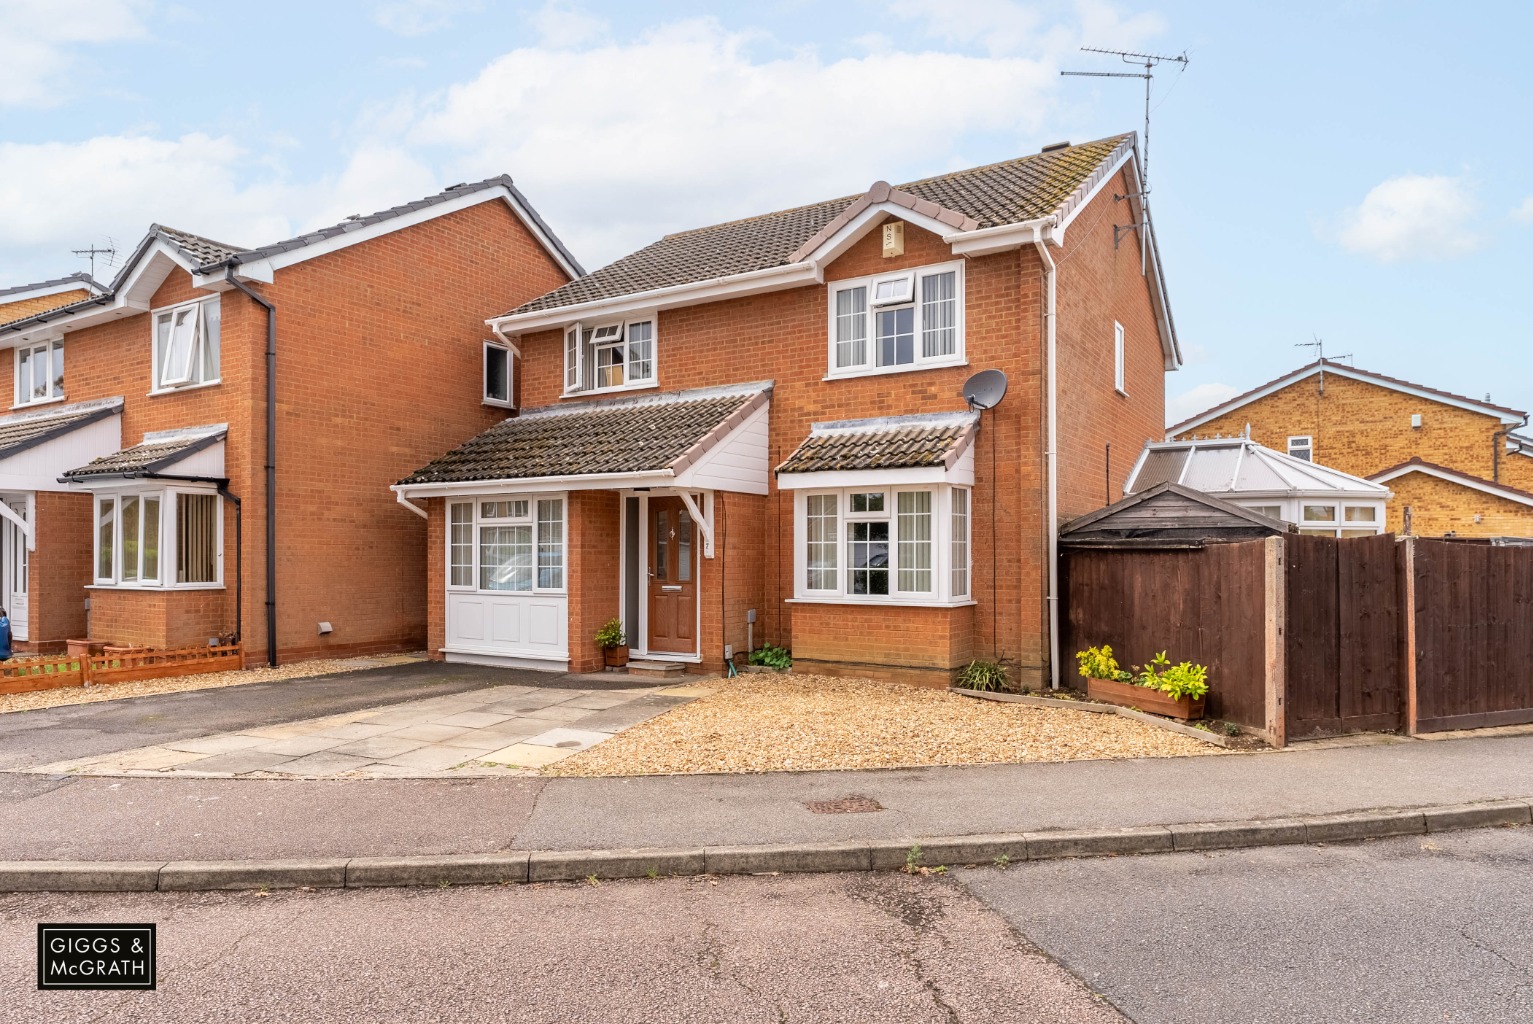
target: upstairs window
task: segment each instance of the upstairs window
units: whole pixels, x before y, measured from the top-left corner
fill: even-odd
[[[14,404],[18,406],[64,399],[64,345],[61,339],[32,346],[18,348],[16,358],[16,387]]]
[[[829,376],[846,376],[961,364],[964,360],[963,316],[963,264],[959,262],[834,283],[829,288]]]
[[[486,340],[483,347],[483,404],[510,408],[514,408],[512,385],[512,353],[507,347]]]
[[[657,381],[654,318],[593,325],[574,324],[565,333],[565,394],[606,391],[653,386]]]
[[[218,296],[164,309],[153,313],[153,390],[157,392],[217,382],[220,378],[220,306]]]
[[[1287,440],[1287,454],[1292,457],[1306,461],[1313,461],[1313,445],[1311,436],[1289,436]]]

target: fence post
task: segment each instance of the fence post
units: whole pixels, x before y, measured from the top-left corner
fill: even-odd
[[[1285,650],[1287,582],[1283,556],[1284,546],[1283,538],[1274,536],[1265,540],[1264,606],[1265,648],[1265,723],[1268,742],[1278,749],[1286,746],[1286,663]]]
[[[1415,537],[1407,536],[1403,539],[1404,549],[1404,606],[1402,610],[1404,619],[1405,720],[1406,734],[1415,737],[1418,733],[1417,648],[1416,627],[1416,576]]]

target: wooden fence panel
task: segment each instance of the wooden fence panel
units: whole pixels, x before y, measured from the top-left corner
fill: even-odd
[[[87,677],[90,684],[95,685],[239,669],[243,668],[242,646],[238,645],[211,647],[199,647],[131,653],[92,655],[87,660]]]
[[[1110,643],[1123,667],[1147,662],[1163,649],[1173,661],[1188,660],[1208,666],[1211,686],[1207,715],[1260,729],[1265,727],[1265,544],[1260,541],[1212,544],[1199,548],[1065,549],[1062,555],[1062,677],[1075,680],[1073,654],[1087,647]]]
[[[0,663],[0,695],[67,687],[85,686],[84,661],[81,657],[62,657],[28,659]]]
[[[1426,732],[1533,722],[1533,548],[1417,539],[1415,543],[1415,587],[1417,731]]]
[[[1285,538],[1287,577],[1286,614],[1287,629],[1286,674],[1287,729],[1289,739],[1341,731],[1339,679],[1340,675],[1337,542],[1330,538],[1296,535]]]

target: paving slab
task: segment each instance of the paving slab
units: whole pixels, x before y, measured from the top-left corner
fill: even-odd
[[[392,724],[370,722],[352,722],[327,725],[313,731],[310,735],[331,738],[339,741],[352,740],[361,740],[391,732],[396,728]]]
[[[470,730],[460,726],[451,726],[427,723],[423,724],[410,725],[393,731],[388,734],[402,739],[417,739],[432,743],[438,743],[464,734]]]
[[[251,749],[257,752],[291,755],[299,757],[330,749],[347,742],[347,738],[338,738],[331,735],[321,733],[276,740],[263,740]]]
[[[444,770],[471,760],[473,756],[463,749],[438,745],[428,745],[384,759],[383,763],[395,766],[419,768],[436,771]]]
[[[331,749],[336,753],[348,754],[380,760],[393,757],[426,745],[424,741],[404,739],[391,736],[375,736],[344,744]]]
[[[484,755],[479,760],[502,765],[508,765],[524,768],[540,768],[572,755],[576,751],[517,743]]]
[[[375,763],[378,759],[361,756],[337,753],[333,751],[324,751],[296,758],[279,766],[274,770],[282,774],[323,777],[340,775],[360,771]]]
[[[649,720],[689,701],[684,698],[662,698],[646,696],[621,705],[589,714],[577,720],[579,729],[615,733]]]
[[[479,712],[466,712],[439,718],[434,720],[434,724],[451,727],[470,728],[485,728],[498,725],[508,720],[512,716]]]
[[[203,758],[187,766],[201,772],[240,774],[251,772],[268,770],[294,760],[294,756],[258,752],[250,750],[245,750]]]
[[[218,754],[262,746],[267,741],[266,737],[237,734],[226,734],[169,742],[162,745],[168,749],[208,755]]]
[[[612,738],[611,733],[565,728],[555,728],[528,738],[522,742],[532,745],[564,749],[573,752],[584,750],[596,744]]]
[[[518,718],[535,719],[551,722],[571,722],[582,718],[593,713],[588,709],[572,707],[561,704],[528,710],[519,714]]]

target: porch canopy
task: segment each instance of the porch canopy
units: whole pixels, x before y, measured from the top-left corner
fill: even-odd
[[[223,483],[226,478],[224,450],[228,424],[212,424],[145,433],[141,443],[109,453],[61,474],[58,481],[90,489],[105,487],[118,488],[126,482],[140,479]]]
[[[814,423],[808,436],[777,469],[778,486],[785,490],[850,486],[867,486],[886,483],[911,484],[924,483],[974,485],[973,442],[979,423],[978,412],[949,412]]]
[[[20,497],[40,491],[65,491],[58,479],[60,467],[73,465],[114,451],[120,446],[122,397],[51,406],[0,416],[0,493],[18,496],[0,500],[0,517],[13,524],[26,538],[28,550],[35,550],[35,537],[30,525],[36,517],[29,512],[31,497]]]

